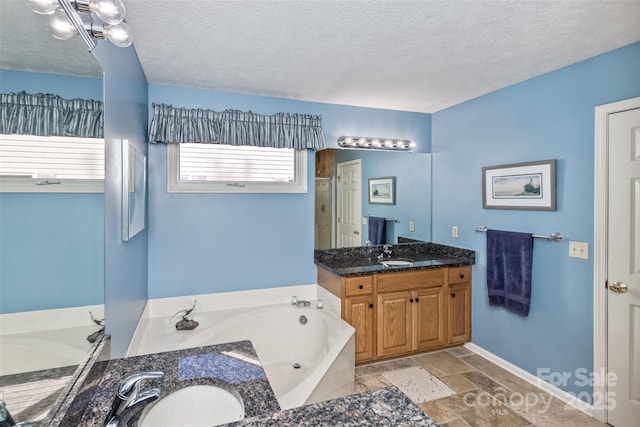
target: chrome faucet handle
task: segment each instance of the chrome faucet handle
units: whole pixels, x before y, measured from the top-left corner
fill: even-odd
[[[147,379],[156,379],[164,377],[164,373],[159,371],[153,371],[151,372],[144,372],[132,375],[126,378],[122,381],[120,385],[117,393],[119,398],[125,400],[135,397],[140,388],[140,381]],[[132,391],[135,396],[132,396]]]

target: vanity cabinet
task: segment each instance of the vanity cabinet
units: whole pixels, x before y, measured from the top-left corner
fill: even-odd
[[[355,360],[359,363],[388,358],[469,342],[471,335],[471,266],[392,272],[383,272],[360,276],[340,277],[323,268],[318,267],[318,284],[341,298],[342,318],[355,328]]]
[[[368,361],[374,359],[374,317],[373,276],[360,276],[353,278],[344,278],[345,297],[343,300],[342,307],[343,319],[355,328],[355,357],[357,362]]]
[[[377,319],[377,357],[383,357],[394,356],[416,351],[439,347],[445,345],[445,318],[444,269],[434,269],[382,274],[377,277],[378,292],[377,297],[378,302]]]
[[[471,267],[460,267],[456,268],[449,268],[448,277],[448,284],[447,307],[448,318],[447,339],[448,344],[458,344],[470,341],[471,337]]]

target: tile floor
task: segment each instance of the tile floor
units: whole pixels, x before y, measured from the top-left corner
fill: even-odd
[[[443,427],[479,426],[506,427],[532,426],[549,427],[558,426],[571,427],[607,426],[574,409],[566,406],[563,402],[503,369],[464,347],[450,349],[356,367],[356,387],[358,392],[394,385],[398,387],[433,419]]]

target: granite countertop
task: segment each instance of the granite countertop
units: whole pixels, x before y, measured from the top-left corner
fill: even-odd
[[[229,426],[328,426],[422,426],[437,427],[439,426],[403,393],[395,385],[380,389],[308,405],[288,410],[276,412],[269,416],[257,417],[250,419],[245,419],[240,422],[229,424]]]
[[[339,276],[343,277],[402,271],[471,265],[475,264],[475,251],[456,247],[426,242],[411,242],[392,245],[392,260],[405,260],[412,261],[411,265],[387,267],[379,262],[378,257],[383,251],[383,245],[374,246],[318,250],[313,251],[315,264]]]
[[[281,411],[276,398],[253,347],[250,340],[112,360],[96,362],[86,380],[83,388],[75,397],[59,426],[101,427],[105,424],[106,410],[111,406],[115,392],[122,380],[130,375],[146,371],[164,371],[164,378],[155,380],[145,380],[143,389],[159,387],[163,396],[185,387],[197,384],[215,384],[233,388],[243,397],[245,408],[245,419],[228,426],[376,426],[385,425],[437,426],[437,424],[395,386],[316,403],[293,409]],[[145,404],[140,404],[125,411],[120,426],[136,427]]]
[[[106,417],[105,408],[110,408],[119,385],[129,375],[147,371],[161,371],[165,373],[162,379],[143,381],[142,390],[156,387],[161,390],[161,396],[166,396],[175,391],[192,385],[209,384],[235,389],[243,399],[245,407],[245,417],[249,418],[273,413],[280,410],[278,403],[250,340],[230,343],[117,359],[108,361],[101,377],[95,381],[91,391],[79,394],[70,407],[60,425],[64,426],[103,427]],[[135,427],[145,405],[141,404],[124,411],[120,426]]]

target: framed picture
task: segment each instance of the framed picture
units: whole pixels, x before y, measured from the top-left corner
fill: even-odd
[[[369,204],[382,204],[395,205],[395,177],[382,177],[378,178],[370,178],[368,181],[368,194]]]
[[[556,211],[555,159],[549,160],[484,167],[482,169],[483,204],[483,208],[490,209],[550,210],[548,211]]]

